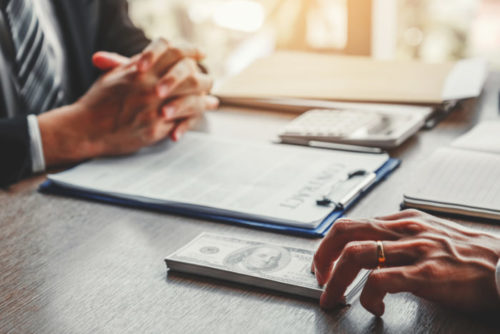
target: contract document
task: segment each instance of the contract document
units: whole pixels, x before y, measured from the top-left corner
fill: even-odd
[[[208,214],[213,214],[246,219],[253,219],[263,222],[308,228],[316,228],[335,208],[328,205],[318,205],[318,200],[329,194],[336,200],[346,194],[335,194],[338,185],[348,179],[350,174],[361,171],[373,174],[389,160],[388,154],[371,154],[336,151],[239,140],[198,133],[189,133],[178,143],[166,141],[130,156],[95,159],[64,172],[48,176],[49,180],[60,187],[118,198]]]

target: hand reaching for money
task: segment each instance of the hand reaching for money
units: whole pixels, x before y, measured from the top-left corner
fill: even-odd
[[[230,236],[206,234],[201,234],[185,246],[166,258],[167,265],[170,270],[179,271],[216,278],[233,281],[307,297],[318,299],[323,291],[316,281],[314,275],[309,271],[314,251],[259,242]],[[359,290],[366,275],[361,275],[346,289],[346,299],[350,300]]]
[[[416,295],[451,307],[469,311],[500,308],[500,300],[495,281],[495,269],[500,257],[500,237],[467,229],[457,224],[414,210],[408,210],[384,217],[372,219],[341,219],[335,222],[331,230],[319,247],[315,255],[313,266],[319,284],[326,284],[326,288],[321,298],[321,306],[328,309],[341,302],[345,289],[361,269],[373,269],[361,294],[361,304],[374,315],[381,316],[386,308],[382,300],[387,293],[410,292]],[[385,261],[382,269],[374,269],[379,265],[377,240],[382,241]],[[338,260],[334,268],[333,263]]]

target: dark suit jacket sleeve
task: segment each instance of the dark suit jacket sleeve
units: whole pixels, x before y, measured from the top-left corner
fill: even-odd
[[[2,187],[15,182],[28,175],[31,173],[31,156],[27,120],[25,116],[20,116],[22,117],[11,119],[0,119],[0,186]]]
[[[100,13],[101,13],[97,38],[97,50],[105,50],[115,52],[130,57],[140,52],[149,44],[150,40],[145,36],[144,32],[133,24],[128,13],[128,4],[126,0],[101,0],[100,3],[101,8]]]

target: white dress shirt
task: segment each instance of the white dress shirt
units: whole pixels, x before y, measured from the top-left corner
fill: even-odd
[[[500,297],[500,259],[499,259],[496,266],[496,283],[497,291]]]
[[[61,80],[63,89],[67,86],[67,78],[64,74],[67,67],[67,63],[62,42],[62,34],[60,28],[57,24],[56,16],[51,1],[47,0],[36,0],[32,2],[48,45],[51,56],[55,58],[57,66],[55,75]],[[37,118],[35,115],[28,115],[28,130],[30,138],[30,150],[32,161],[32,171],[35,173],[44,171],[46,166],[44,158],[42,141]]]

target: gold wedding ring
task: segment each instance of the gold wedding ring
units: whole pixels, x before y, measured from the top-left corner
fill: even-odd
[[[382,241],[376,241],[377,249],[377,256],[378,264],[377,269],[379,269],[385,265],[386,259],[383,245]]]

